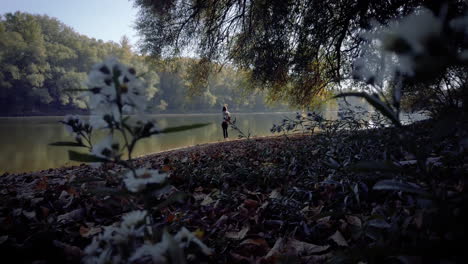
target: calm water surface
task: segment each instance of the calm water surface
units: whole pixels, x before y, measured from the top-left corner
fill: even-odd
[[[0,174],[7,172],[13,173],[26,172],[77,164],[68,160],[68,147],[49,147],[50,143],[58,141],[70,141],[74,140],[68,133],[63,125],[57,122],[64,117],[16,117],[12,118],[0,118]],[[135,157],[181,147],[190,146],[211,142],[223,141],[221,125],[221,114],[194,114],[190,115],[157,115],[153,116],[157,121],[160,128],[198,123],[211,123],[207,126],[191,130],[175,133],[158,135],[139,141],[133,154]],[[295,113],[260,113],[238,114],[234,113],[233,117],[237,118],[237,126],[246,133],[249,129],[252,136],[264,136],[271,135],[270,129],[274,123],[278,124],[285,116],[295,118]],[[336,119],[336,111],[327,111],[323,114],[326,119]],[[236,139],[238,133],[229,128],[229,139]],[[412,115],[415,120],[425,119],[423,115]],[[403,115],[401,117],[403,121],[409,118]],[[73,148],[78,151],[83,148]]]
[[[0,173],[9,172],[26,172],[77,164],[68,160],[68,148],[48,146],[51,142],[73,140],[62,124],[58,123],[64,117],[18,117],[14,118],[0,118]],[[210,125],[200,128],[176,133],[157,135],[141,141],[137,145],[133,156],[139,156],[185,146],[190,146],[204,143],[222,141],[221,114],[195,114],[193,115],[163,115],[155,116],[160,128],[198,123],[210,123]],[[237,118],[237,126],[246,132],[249,128],[253,136],[262,136],[271,135],[269,130],[273,123],[278,123],[286,116],[294,117],[295,113],[238,114],[232,116]],[[237,132],[229,129],[229,137],[233,139],[237,138]]]

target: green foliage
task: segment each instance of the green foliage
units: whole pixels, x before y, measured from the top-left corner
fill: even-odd
[[[77,93],[70,90],[81,88],[87,72],[93,64],[112,54],[126,58],[130,50],[128,46],[120,46],[115,43],[104,43],[76,33],[69,27],[55,19],[45,16],[17,12],[8,14],[0,18],[0,114],[7,115],[29,114],[47,112],[71,111],[86,107],[86,103]],[[130,52],[129,60],[142,60]],[[154,73],[147,79],[154,84]]]
[[[230,67],[221,67],[208,61],[184,58],[163,61],[135,53],[127,37],[123,37],[119,43],[104,42],[81,35],[56,19],[50,17],[17,12],[0,18],[0,115],[23,115],[47,113],[51,114],[76,112],[83,113],[89,102],[80,96],[88,70],[97,62],[111,56],[116,57],[124,63],[132,65],[141,75],[146,84],[145,94],[148,99],[152,98],[150,112],[209,112],[220,111],[220,106],[228,103],[233,111],[268,111],[263,99],[265,95],[254,90],[248,90],[250,75]],[[205,74],[199,73],[202,67]],[[287,108],[283,106],[274,110]]]

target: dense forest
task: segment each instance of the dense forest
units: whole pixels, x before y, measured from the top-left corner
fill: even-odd
[[[192,92],[194,86],[200,85],[197,76],[192,75],[191,66],[197,67],[201,64],[195,59],[186,58],[163,61],[136,53],[130,44],[128,38],[124,36],[119,43],[102,41],[82,35],[56,19],[43,15],[34,15],[18,12],[6,14],[0,18],[0,115],[5,116],[80,113],[87,114],[86,98],[80,96],[88,72],[94,64],[110,56],[114,56],[124,63],[133,66],[148,85],[147,94],[151,104],[151,113],[208,112],[220,111],[221,105],[226,104],[234,111],[251,111],[288,110],[285,106],[266,106],[264,94],[253,89],[248,90],[245,74],[227,66],[222,67],[208,78],[202,91]]]

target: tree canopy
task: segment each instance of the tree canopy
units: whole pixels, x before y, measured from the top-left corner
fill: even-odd
[[[304,0],[167,0],[163,1],[135,0],[136,6],[141,7],[137,27],[143,38],[143,50],[159,56],[169,56],[182,53],[186,50],[196,50],[197,55],[204,59],[234,63],[238,67],[251,71],[251,83],[269,90],[272,96],[281,97],[286,93],[292,103],[296,105],[306,105],[333,85],[351,77],[353,59],[361,57],[364,40],[361,36],[364,30],[371,28],[372,24],[387,24],[392,20],[406,16],[418,8],[425,7],[437,15],[444,13],[449,18],[462,14],[467,10],[466,2],[459,0],[388,0],[382,1],[360,0],[326,0],[322,1]]]
[[[119,43],[96,40],[80,34],[56,19],[46,16],[18,12],[6,14],[0,17],[0,115],[60,114],[69,113],[86,113],[86,100],[76,90],[83,89],[87,74],[94,64],[110,56],[116,57],[123,63],[134,67],[147,84],[147,95],[152,106],[152,112],[181,112],[185,111],[200,112],[220,111],[221,105],[228,104],[233,111],[264,111],[268,109],[262,93],[246,93],[242,96],[238,96],[241,86],[245,85],[246,77],[231,67],[225,67],[207,79],[207,89],[200,93],[190,94],[190,87],[198,85],[195,78],[187,65],[198,64],[197,60],[180,58],[176,60],[157,60],[135,53],[128,39],[124,36]]]

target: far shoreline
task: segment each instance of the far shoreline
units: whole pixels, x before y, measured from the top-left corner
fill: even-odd
[[[25,115],[4,115],[0,114],[0,119],[21,118],[37,118],[44,117],[42,118],[57,117],[64,117],[68,115],[74,115],[82,117],[92,116],[90,114],[76,113],[69,113],[63,114],[51,113],[49,114]],[[199,112],[195,113],[189,112],[182,112],[160,113],[148,113],[143,115],[158,116],[187,116],[210,115],[217,115],[221,113],[221,111],[217,112]],[[240,112],[232,111],[232,114],[246,115],[247,114],[290,114],[298,112],[299,110],[293,110],[289,111],[273,111],[269,112],[269,111]]]

